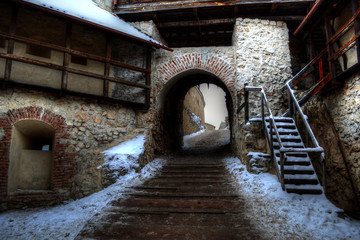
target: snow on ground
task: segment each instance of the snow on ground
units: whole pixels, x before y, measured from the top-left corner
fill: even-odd
[[[58,206],[52,207],[45,207],[22,210],[17,210],[0,213],[0,239],[5,240],[25,239],[28,240],[32,239],[36,240],[47,239],[74,239],[89,219],[99,212],[109,203],[114,200],[120,198],[126,187],[138,185],[155,175],[156,171],[161,168],[166,161],[162,159],[155,159],[143,168],[140,173],[136,173],[132,168],[126,175],[118,177],[117,182],[103,190],[81,199],[68,202]],[[126,155],[135,155],[143,151],[144,136],[139,136],[131,140],[104,152],[109,155],[113,154],[122,160],[121,154]]]
[[[213,131],[200,130],[200,131],[183,137],[183,140],[184,144],[183,149],[202,147],[207,147],[209,148],[222,146],[226,145],[230,143],[230,132],[227,128],[223,130],[211,130]]]
[[[106,169],[107,172],[111,172],[112,177],[119,177],[122,173],[126,173],[138,168],[139,168],[139,157],[144,151],[144,146],[146,139],[146,135],[140,135],[130,140],[122,143],[114,147],[103,152],[104,154],[104,162],[98,169],[102,168]]]
[[[239,190],[239,194],[246,198],[248,204],[247,208],[252,217],[251,218],[258,227],[269,233],[269,239],[326,239],[330,240],[349,239],[360,239],[360,222],[347,217],[343,218],[338,217],[337,213],[343,211],[336,207],[323,195],[306,195],[290,194],[283,191],[279,182],[276,176],[268,173],[254,174],[250,174],[238,158],[229,158],[224,160],[228,170],[237,179]]]

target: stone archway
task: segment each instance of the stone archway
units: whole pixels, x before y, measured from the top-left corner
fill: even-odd
[[[222,88],[226,94],[226,102],[228,111],[231,134],[231,140],[233,143],[234,112],[234,108],[236,99],[235,74],[234,58],[229,58],[225,52],[221,54],[214,52],[210,53],[199,50],[201,52],[183,53],[179,52],[175,55],[159,64],[155,74],[158,79],[158,87],[156,91],[161,92],[157,96],[156,105],[159,110],[161,125],[160,134],[165,137],[157,138],[162,140],[166,149],[177,150],[182,146],[182,117],[183,101],[186,93],[192,87],[202,83],[212,83]]]
[[[196,69],[211,73],[212,74],[217,77],[225,84],[229,91],[235,91],[235,69],[233,65],[219,57],[210,54],[194,53],[190,53],[177,57],[173,58],[166,62],[160,65],[157,71],[160,78],[166,82],[172,79],[179,74],[192,70]]]
[[[197,85],[204,83],[209,83],[214,84],[222,88],[226,95],[226,105],[228,110],[230,127],[231,132],[233,128],[233,122],[234,106],[232,94],[225,83],[221,81],[218,77],[208,72],[197,70],[191,70],[183,74],[178,75],[167,83],[163,88],[162,101],[162,107],[160,112],[163,138],[165,149],[174,151],[179,150],[183,144],[183,130],[182,126],[183,116],[183,105],[185,96],[189,89]]]

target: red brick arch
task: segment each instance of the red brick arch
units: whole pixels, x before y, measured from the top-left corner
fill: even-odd
[[[173,58],[167,62],[161,65],[158,70],[159,74],[163,80],[167,81],[169,80],[178,74],[192,69],[198,69],[207,71],[213,74],[223,81],[230,91],[234,91],[235,89],[234,85],[235,77],[235,71],[233,66],[224,60],[218,57],[214,56],[206,55],[199,53],[190,53],[179,57]]]
[[[3,132],[3,136],[0,142],[0,203],[5,202],[11,203],[14,202],[22,203],[29,202],[41,202],[55,200],[59,198],[57,190],[61,188],[70,188],[75,171],[75,167],[74,158],[76,153],[66,152],[67,144],[64,144],[69,137],[68,131],[70,127],[66,123],[65,119],[61,116],[41,107],[35,107],[31,106],[18,109],[9,110],[6,114],[0,116],[0,128]],[[26,120],[36,120],[44,122],[52,126],[55,130],[55,140],[52,175],[52,190],[45,194],[41,192],[28,193],[13,195],[8,195],[7,191],[8,179],[8,170],[10,161],[9,156],[13,128],[15,123]]]

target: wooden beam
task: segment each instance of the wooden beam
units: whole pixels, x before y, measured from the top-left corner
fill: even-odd
[[[236,20],[235,18],[226,18],[224,19],[213,19],[209,20],[189,21],[164,22],[157,24],[158,29],[172,28],[183,27],[196,27],[199,25],[203,27],[206,26],[224,25],[229,24],[227,25],[235,24]],[[291,22],[300,22],[305,17],[300,15],[298,16],[247,16],[247,18],[254,18],[268,20],[280,21]]]
[[[145,104],[146,106],[150,106],[151,90],[151,61],[152,57],[151,50],[149,49],[147,49],[146,56],[146,67],[149,71],[146,75],[146,82],[145,84],[150,87],[147,90],[146,88],[145,100]]]
[[[123,15],[141,13],[151,12],[156,11],[173,10],[193,8],[222,7],[232,7],[237,6],[241,7],[250,6],[255,6],[260,4],[264,5],[271,4],[297,4],[299,3],[310,4],[314,2],[314,0],[252,0],[244,1],[240,0],[232,1],[227,1],[221,2],[217,0],[198,0],[196,1],[186,0],[184,1],[176,1],[172,2],[166,1],[159,1],[144,3],[127,4],[119,5],[115,11],[116,14]]]
[[[7,85],[7,82],[10,81],[11,75],[12,64],[12,60],[10,59],[6,59],[5,66],[4,78],[2,82],[1,87],[2,89],[6,89]],[[16,30],[17,21],[18,15],[18,8],[16,5],[12,5],[13,7],[11,23],[9,31],[9,35],[14,35]],[[8,43],[7,54],[13,54],[14,48],[14,43],[15,43],[13,39],[8,39]]]
[[[208,20],[188,21],[184,21],[170,22],[166,22],[157,24],[158,29],[163,28],[167,28],[186,27],[196,27],[200,25],[201,26],[224,25],[222,24],[233,24],[237,21],[236,20],[235,18],[229,18],[225,19],[216,19]]]
[[[67,49],[67,48],[52,44],[39,41],[18,36],[13,36],[6,33],[0,32],[0,36],[6,38],[26,43],[31,44],[38,45],[47,48],[68,53],[78,56],[97,61],[104,62],[108,62],[112,65],[140,72],[147,73],[148,71],[147,69],[141,68],[110,59],[109,61],[106,57],[102,57],[95,55],[86,53],[71,49]]]
[[[68,52],[64,52],[64,56],[63,65],[64,69],[62,73],[61,92],[60,94],[63,95],[63,92],[67,89],[68,77],[68,73],[65,69],[69,66],[69,64],[71,56]],[[66,42],[65,40],[66,49],[68,49],[68,51],[71,47],[71,38],[72,28],[72,24],[71,22],[67,22],[66,29]]]
[[[108,35],[106,41],[106,56],[107,62],[105,63],[104,74],[105,76],[109,77],[110,75],[110,68],[111,66],[109,62],[110,62],[112,49],[112,41],[111,36]],[[109,81],[107,78],[103,83],[103,95],[104,97],[108,97],[109,93]]]
[[[0,57],[7,59],[13,60],[26,63],[44,67],[56,70],[62,71],[66,70],[67,72],[81,75],[85,76],[104,80],[108,80],[114,82],[123,84],[129,86],[147,89],[151,87],[142,84],[136,83],[131,82],[118,78],[111,77],[93,73],[88,72],[71,68],[66,68],[63,66],[45,62],[40,61],[23,57],[15,56],[11,54],[4,53],[0,53]]]
[[[275,3],[274,2],[271,6],[270,13],[269,14],[270,16],[274,15],[275,11],[276,13],[277,7],[278,5]]]

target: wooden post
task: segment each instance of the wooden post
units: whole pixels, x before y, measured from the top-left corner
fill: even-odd
[[[352,0],[352,12],[354,16],[359,6],[358,1]],[[359,63],[360,61],[360,50],[359,45],[360,47],[360,43],[359,39],[356,39],[356,48],[355,46],[357,53],[357,59]],[[355,18],[354,21],[354,35],[358,35],[357,34],[359,30],[358,18]]]
[[[329,70],[331,77],[331,79],[335,78],[336,74],[335,70],[335,66],[332,60],[331,61],[331,57],[333,53],[333,49],[330,42],[330,44],[326,47],[328,47]],[[329,14],[328,12],[325,16],[325,20],[324,18],[325,24],[326,40],[327,42],[331,39],[332,35],[332,30],[330,18]]]
[[[112,38],[109,34],[107,37],[106,46],[106,60],[104,72],[104,75],[108,77],[110,76],[110,69],[111,65],[110,64],[112,48]],[[109,98],[109,80],[104,80],[103,83],[103,97],[107,98],[108,96]]]
[[[60,93],[61,97],[64,93],[65,90],[66,92],[68,81],[68,73],[67,69],[69,66],[69,64],[71,56],[68,52],[64,52],[64,56],[63,63],[64,71],[63,69],[62,73],[61,92]],[[70,50],[71,46],[71,38],[72,28],[72,24],[71,22],[67,22],[66,29],[66,49]]]
[[[150,87],[150,88],[146,89],[145,98],[145,106],[148,107],[150,106],[151,88],[151,55],[151,48],[148,48],[146,52],[146,69],[149,71],[146,74],[146,85]]]
[[[288,102],[289,106],[289,114],[292,119],[294,116],[293,101],[293,100],[290,93],[291,89],[288,89],[288,96],[289,104]]]
[[[7,82],[10,81],[11,75],[12,64],[12,60],[10,59],[6,59],[5,66],[4,79],[1,85],[2,90],[7,88]],[[15,35],[16,27],[17,23],[18,11],[18,7],[14,5],[13,4],[13,9],[11,22],[9,34],[12,36]],[[14,51],[14,45],[15,41],[13,39],[9,39],[8,42],[7,54],[11,54],[12,55]]]
[[[245,111],[244,109],[245,117],[245,123],[249,122],[249,93],[246,89],[246,86],[249,84],[247,83],[244,84],[245,92],[244,90],[245,106]]]

